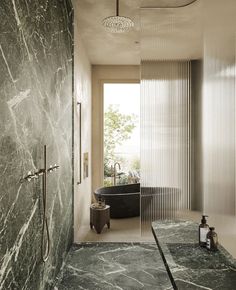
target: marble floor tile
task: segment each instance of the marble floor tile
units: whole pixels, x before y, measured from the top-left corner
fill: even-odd
[[[152,243],[81,243],[73,246],[70,251],[60,274],[57,279],[57,283],[53,290],[75,290],[79,289],[108,290],[118,289],[122,290],[135,289],[151,289],[162,290],[173,289],[158,250],[156,244]]]

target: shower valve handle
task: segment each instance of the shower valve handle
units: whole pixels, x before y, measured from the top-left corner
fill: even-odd
[[[59,167],[56,163],[53,167],[51,164],[47,171],[48,172],[56,171]]]
[[[27,175],[20,180],[21,184],[22,183],[25,181],[31,182],[30,181],[32,180],[30,179],[36,178],[35,174],[32,174],[32,172],[30,170]]]
[[[37,177],[41,176],[45,173],[45,169],[39,169],[39,170],[35,172],[35,176],[37,176],[34,178],[39,178]]]

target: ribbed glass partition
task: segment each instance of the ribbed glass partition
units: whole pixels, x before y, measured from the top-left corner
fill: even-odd
[[[190,176],[191,172],[190,167],[190,138],[191,117],[190,114],[191,103],[190,92],[190,62],[186,61],[142,61],[141,66],[141,226],[142,230],[153,220],[159,219],[174,218],[179,210],[188,210],[191,202],[190,197]]]
[[[236,99],[236,40],[235,35],[236,21],[235,17],[236,5],[236,1],[229,0],[226,5],[220,0],[215,1],[211,0],[206,3],[204,8],[206,9],[205,15],[204,46],[204,85],[202,106],[203,126],[202,130],[203,150],[203,172],[204,212],[216,220],[215,226],[225,235],[235,236],[234,245],[236,240],[236,156]],[[211,11],[211,18],[208,17],[207,11]]]

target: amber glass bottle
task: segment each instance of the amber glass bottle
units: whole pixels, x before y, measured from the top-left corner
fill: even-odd
[[[207,241],[206,248],[209,250],[213,251],[217,250],[218,246],[218,237],[216,232],[214,230],[216,229],[213,227],[208,228],[210,229],[210,230],[207,235]]]

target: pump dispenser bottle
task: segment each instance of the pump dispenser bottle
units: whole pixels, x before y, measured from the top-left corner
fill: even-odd
[[[207,223],[206,217],[209,217],[206,215],[202,215],[201,224],[199,226],[199,245],[202,247],[206,247],[207,239],[207,234],[209,231],[209,225]]]

